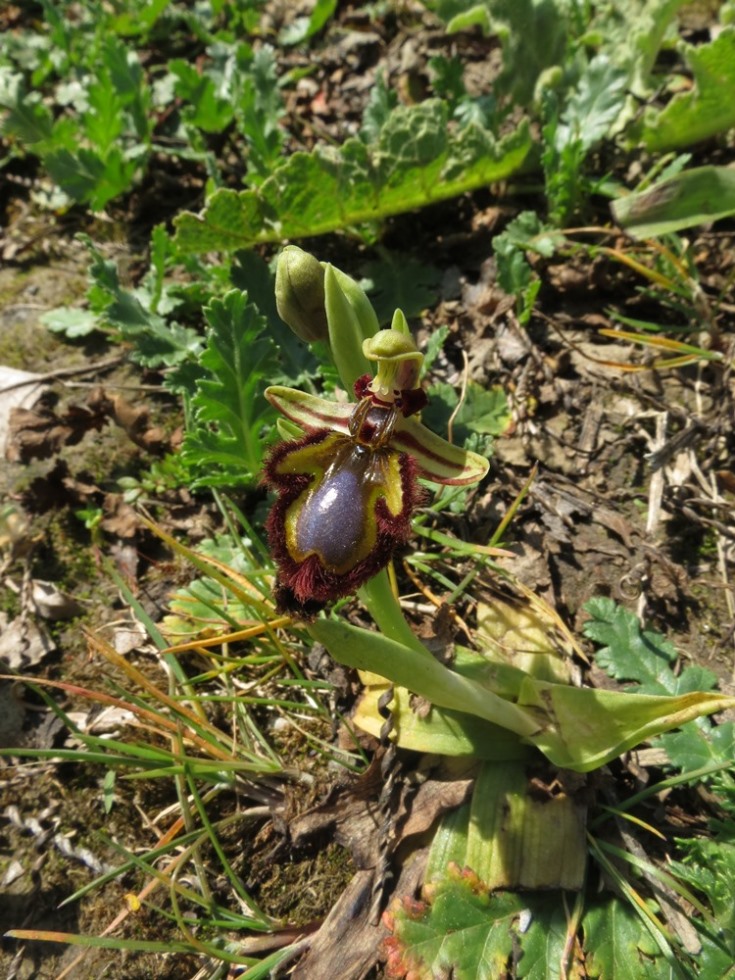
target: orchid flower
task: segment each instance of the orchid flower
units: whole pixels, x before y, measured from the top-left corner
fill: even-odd
[[[412,514],[424,495],[417,477],[437,483],[459,485],[479,482],[489,469],[486,458],[457,447],[430,431],[415,417],[428,401],[418,382],[423,358],[416,348],[402,314],[397,312],[392,328],[381,330],[364,340],[361,352],[368,362],[377,362],[376,375],[362,375],[354,383],[355,403],[338,403],[284,386],[269,386],[264,395],[276,409],[305,432],[302,438],[282,443],[272,450],[266,462],[264,480],[278,495],[266,523],[270,546],[279,570],[275,597],[280,610],[309,619],[327,603],[353,593],[388,564],[395,551],[409,537]]]

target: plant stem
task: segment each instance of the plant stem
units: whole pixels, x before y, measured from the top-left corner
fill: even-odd
[[[431,654],[415,634],[405,619],[397,599],[391,587],[387,571],[383,569],[359,590],[358,594],[383,635],[389,638],[431,658]]]

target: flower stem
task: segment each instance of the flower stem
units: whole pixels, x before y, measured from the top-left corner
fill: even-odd
[[[405,619],[388,577],[387,571],[383,569],[360,589],[358,594],[383,635],[387,638],[398,642],[431,658],[431,654],[415,634]]]

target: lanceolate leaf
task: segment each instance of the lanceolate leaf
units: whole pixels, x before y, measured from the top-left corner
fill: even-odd
[[[643,238],[673,233],[682,229],[706,223],[735,214],[735,169],[722,166],[704,166],[685,171],[661,181],[644,191],[628,195],[613,202],[611,209],[615,220],[632,235]]]
[[[700,717],[735,706],[735,699],[715,693],[696,692],[673,697],[660,697],[606,691],[541,681],[527,676],[521,684],[516,703],[492,690],[490,682],[482,683],[457,673],[425,654],[374,633],[332,620],[323,620],[312,625],[309,630],[339,662],[378,674],[442,707],[467,712],[515,732],[540,750],[557,766],[584,772],[600,767],[641,742]]]
[[[735,706],[735,698],[713,693],[697,692],[674,697],[639,695],[545,683],[528,678],[521,687],[519,706],[541,708],[547,713],[547,728],[530,739],[555,765],[584,772],[600,767],[640,743],[695,719]]]
[[[367,145],[357,138],[348,139],[340,149],[320,145],[311,153],[294,153],[258,188],[238,192],[226,189],[216,191],[201,214],[184,213],[176,219],[178,246],[186,252],[247,248],[257,243],[318,235],[408,211],[435,201],[446,199],[505,178],[519,169],[532,145],[527,124],[500,140],[475,124],[452,134],[449,129],[446,104],[434,98],[414,107],[399,107],[392,113],[375,144]]]

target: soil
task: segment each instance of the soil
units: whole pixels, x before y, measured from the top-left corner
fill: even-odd
[[[735,350],[735,225],[731,220],[691,233],[689,250],[702,329],[697,341],[723,351],[725,360],[664,371],[621,369],[620,364],[645,368],[649,353],[599,331],[618,325],[610,314],[679,325],[687,317],[613,256],[578,248],[534,266],[542,284],[530,320],[522,324],[513,302],[499,289],[491,241],[520,210],[544,206],[531,189],[495,188],[389,220],[381,233],[381,248],[436,266],[443,274],[436,303],[412,323],[421,346],[432,331],[446,324],[450,334],[433,376],[460,388],[467,379],[504,388],[512,407],[512,426],[494,442],[491,473],[466,514],[447,516],[446,531],[486,543],[536,468],[532,485],[503,543],[515,554],[505,564],[518,580],[545,599],[578,635],[585,618],[584,603],[593,596],[612,596],[672,639],[685,662],[703,665],[718,674],[721,690],[734,695],[735,379],[730,368]],[[135,284],[145,264],[144,248],[153,219],[170,221],[175,212],[154,215],[141,204],[154,190],[146,186],[110,207],[104,220],[91,218],[78,207],[63,216],[41,209],[30,196],[31,181],[6,184],[0,277],[0,365],[42,375],[47,408],[75,434],[60,436],[43,458],[9,460],[0,470],[0,506],[12,506],[23,526],[0,580],[0,610],[7,624],[22,615],[29,580],[49,581],[79,604],[71,618],[42,622],[50,651],[25,636],[27,656],[12,666],[24,674],[98,688],[119,678],[90,655],[85,632],[126,618],[126,605],[103,563],[109,557],[156,619],[185,572],[124,507],[118,478],[143,473],[177,443],[178,409],[155,376],[146,375],[106,338],[66,342],[51,334],[39,319],[46,310],[82,301],[89,255],[74,236],[81,229],[120,264],[126,283]],[[97,767],[29,761],[3,760],[0,785],[1,928],[31,928],[99,935],[144,879],[135,872],[60,909],[61,902],[117,860],[113,840],[134,851],[155,841],[150,815],[168,805],[157,782],[117,783],[115,805],[106,812]],[[287,124],[304,148],[325,135],[340,141],[360,118],[371,81],[380,69],[407,101],[429,87],[428,58],[450,43],[438,29],[423,29],[408,3],[402,16],[392,11],[376,24],[357,7],[342,4],[307,83],[290,91]],[[306,813],[336,779],[311,761],[314,786],[307,792],[300,783],[274,791],[278,815],[236,832],[229,844],[249,864],[249,889],[268,912],[291,926],[314,930],[355,876],[354,860],[329,823],[295,843],[282,833],[283,821]],[[105,976],[118,979],[194,977],[203,964],[191,956],[91,951],[74,967],[79,951],[58,944],[4,942],[0,971],[13,978]],[[2,681],[0,741],[40,748],[67,745],[62,728],[36,692]],[[164,496],[163,525],[184,530],[192,544],[217,528],[218,513],[206,496],[179,489]],[[376,249],[341,235],[299,244],[357,277]],[[496,54],[478,33],[452,40],[451,49],[475,65],[474,84],[483,89]],[[157,446],[141,443],[97,394],[100,388],[146,414],[146,431],[163,430]],[[177,929],[143,913],[128,919],[121,935],[160,940],[177,939]],[[696,162],[725,162],[732,150],[715,144],[697,149]],[[604,200],[591,200],[586,226],[609,223]],[[75,513],[97,507],[104,521],[93,533]],[[136,664],[159,680],[152,656],[136,651]],[[196,208],[197,181],[188,173],[186,206]],[[66,710],[89,711],[85,701],[60,695]],[[356,685],[347,677],[341,708],[347,712]],[[626,240],[611,230],[604,243],[625,248]],[[282,3],[268,5],[275,22],[285,16]],[[82,413],[89,421],[85,432],[72,427]],[[300,55],[290,53],[288,67],[298,68]]]

